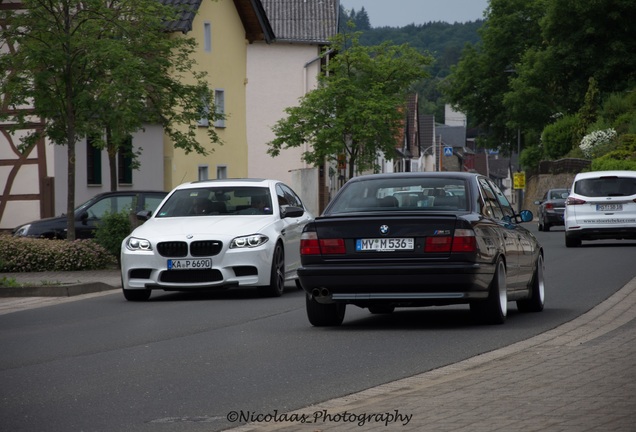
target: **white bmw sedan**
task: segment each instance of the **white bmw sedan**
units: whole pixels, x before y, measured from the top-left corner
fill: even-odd
[[[313,217],[293,190],[279,181],[268,179],[228,179],[191,182],[176,187],[166,198],[153,215],[148,212],[139,212],[137,217],[146,221],[123,240],[121,250],[121,270],[123,294],[126,299],[132,301],[149,300],[152,290],[177,291],[220,289],[235,287],[257,287],[261,296],[282,296],[286,281],[294,280],[298,284],[296,271],[300,264],[299,244],[303,228]]]

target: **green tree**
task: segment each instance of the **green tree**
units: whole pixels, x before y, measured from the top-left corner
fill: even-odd
[[[159,122],[173,139],[175,145],[188,151],[207,152],[193,137],[197,119],[207,116],[213,120],[214,109],[203,109],[206,98],[210,101],[212,92],[205,83],[202,74],[192,72],[193,65],[189,59],[195,45],[193,39],[172,36],[167,30],[166,24],[177,20],[181,11],[156,0],[137,0],[104,2],[99,0],[23,0],[23,11],[1,9],[3,24],[0,44],[20,48],[2,50],[0,56],[0,70],[9,72],[0,76],[1,90],[6,99],[6,117],[15,129],[32,129],[23,139],[23,146],[29,147],[42,137],[48,137],[54,144],[67,146],[68,164],[68,192],[67,196],[68,240],[75,240],[73,215],[75,204],[75,145],[81,138],[107,135],[109,142],[98,141],[98,145],[109,146],[109,156],[116,153],[131,133],[141,129],[143,122]],[[183,84],[183,76],[191,72],[196,84]],[[34,118],[41,119],[42,127],[32,130]],[[210,131],[210,141],[221,143],[214,132]],[[184,123],[189,128],[185,132],[179,127]],[[31,105],[29,110],[20,109]]]
[[[449,76],[440,86],[450,104],[466,113],[471,122],[481,127],[486,134],[487,145],[493,149],[505,143],[510,144],[518,129],[525,129],[527,119],[504,106],[504,97],[509,90],[512,79],[520,73],[518,65],[524,52],[530,47],[541,45],[540,20],[544,14],[545,0],[491,0],[485,15],[486,19],[480,30],[481,43],[466,46],[457,65],[453,67]]]
[[[268,154],[277,157],[282,149],[310,144],[312,149],[303,154],[303,160],[314,165],[320,165],[327,159],[336,157],[340,154],[346,155],[350,179],[357,172],[375,168],[376,157],[380,152],[390,157],[396,149],[396,138],[403,122],[405,98],[411,84],[427,76],[425,67],[431,63],[431,58],[421,54],[407,45],[398,46],[387,43],[370,47],[362,46],[359,42],[360,32],[338,34],[332,41],[332,48],[338,54],[328,62],[325,72],[319,79],[318,88],[311,91],[301,98],[298,105],[285,110],[287,117],[278,121],[273,128],[276,138],[269,145]]]
[[[504,105],[518,119],[526,118],[534,128],[549,123],[551,115],[557,113],[571,114],[578,112],[584,104],[588,89],[604,94],[628,89],[636,80],[636,59],[633,53],[636,49],[636,29],[632,18],[636,13],[636,3],[631,0],[600,0],[591,2],[546,1],[544,15],[540,21],[542,44],[534,44],[526,49],[516,67],[519,73],[514,77],[509,94],[505,98]],[[590,89],[591,77],[597,89]]]

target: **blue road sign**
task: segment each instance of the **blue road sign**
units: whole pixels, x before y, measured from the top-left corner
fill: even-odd
[[[453,152],[453,151],[452,147],[444,147],[444,156],[452,156]]]

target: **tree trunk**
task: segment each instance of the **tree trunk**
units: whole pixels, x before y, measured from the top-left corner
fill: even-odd
[[[106,127],[106,146],[108,157],[109,162],[110,182],[110,191],[117,191],[118,185],[117,158],[117,152],[118,148],[117,144],[112,141],[112,135],[110,127]]]

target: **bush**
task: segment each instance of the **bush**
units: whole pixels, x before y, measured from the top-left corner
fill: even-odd
[[[611,170],[636,170],[636,156],[632,151],[622,149],[610,152],[599,158],[592,160],[591,167],[592,171]]]
[[[105,213],[95,232],[95,241],[110,253],[119,263],[120,257],[120,250],[122,241],[129,235],[132,230],[132,225],[130,219],[129,212],[124,211],[117,213]]]
[[[539,163],[544,159],[543,149],[539,145],[535,145],[529,147],[522,150],[520,157],[520,162],[523,168],[527,170],[535,170],[539,167]]]
[[[564,156],[573,148],[574,144],[577,140],[576,131],[579,124],[578,116],[568,115],[557,120],[556,122],[545,127],[542,134],[541,139],[545,155],[552,159],[558,159]]]
[[[111,254],[93,240],[78,240],[74,241],[15,237],[8,235],[0,235],[0,272],[31,272],[54,271],[70,271],[93,270],[111,268],[117,264]]]

